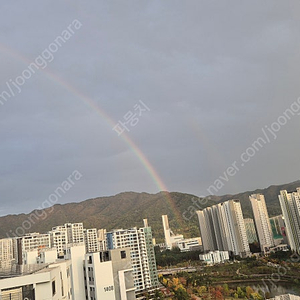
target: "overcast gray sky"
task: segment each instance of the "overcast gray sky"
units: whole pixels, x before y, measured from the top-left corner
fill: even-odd
[[[58,201],[63,203],[131,191],[155,193],[161,188],[130,144],[134,143],[148,160],[168,190],[207,196],[209,188],[235,160],[238,170],[234,176],[227,176],[217,194],[233,193],[299,180],[299,156],[300,144],[299,133],[300,117],[297,113],[280,126],[275,140],[269,130],[269,142],[257,149],[249,161],[242,166],[241,155],[254,141],[263,136],[262,128],[270,127],[300,96],[300,28],[299,1],[147,1],[44,1],[1,1],[0,36],[0,93],[9,91],[9,82],[13,93],[0,107],[0,214],[28,212],[37,207],[76,169],[84,176]],[[112,128],[127,112],[132,111],[140,99],[151,109],[141,115],[137,124],[119,136]],[[52,43],[77,19],[77,27],[56,50]],[[30,74],[23,71],[43,53],[47,64]],[[17,90],[16,78],[31,75]],[[46,60],[47,54],[52,53],[53,60]]]

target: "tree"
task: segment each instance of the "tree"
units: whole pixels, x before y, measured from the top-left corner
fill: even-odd
[[[221,291],[220,290],[216,290],[215,293],[215,299],[220,299],[218,300],[223,299],[223,295]]]
[[[263,300],[263,297],[258,293],[252,293],[251,296],[252,299],[257,300]]]
[[[228,285],[229,284],[224,284],[223,286],[223,290],[224,296],[229,296],[230,291]]]
[[[155,290],[154,294],[154,298],[152,299],[157,300],[165,299],[164,294],[159,290]]]
[[[206,294],[207,290],[206,286],[200,286],[197,290],[199,295],[202,296],[205,292]]]
[[[250,298],[250,295],[255,292],[253,290],[250,286],[247,286],[246,288],[246,292],[247,298]]]
[[[241,287],[237,287],[237,293],[239,298],[244,298],[245,297],[245,293],[242,291]]]
[[[190,298],[186,290],[182,287],[178,288],[175,292],[175,296],[177,300],[189,300]]]

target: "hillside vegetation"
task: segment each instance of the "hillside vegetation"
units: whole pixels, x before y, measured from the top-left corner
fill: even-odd
[[[280,190],[285,189],[289,191],[293,191],[300,186],[300,180],[292,183],[276,186],[271,186],[265,189],[260,189],[232,195],[216,196],[210,196],[203,200],[198,199],[195,195],[173,192],[160,192],[156,194],[126,192],[110,197],[100,197],[83,201],[78,203],[56,204],[53,209],[48,210],[46,218],[30,218],[30,214],[9,215],[0,218],[0,237],[14,236],[10,232],[13,232],[26,220],[30,219],[31,226],[26,232],[46,232],[54,226],[70,222],[83,222],[86,228],[105,228],[109,230],[116,228],[128,228],[136,226],[140,228],[143,224],[143,218],[147,218],[157,242],[163,242],[163,233],[161,217],[162,214],[168,214],[170,226],[174,232],[184,234],[185,237],[199,236],[199,230],[195,210],[202,208],[231,199],[239,199],[242,204],[243,212],[245,217],[251,217],[252,213],[248,196],[253,193],[261,193],[265,195],[268,209],[270,216],[281,214],[278,196]],[[195,206],[193,202],[197,201]]]

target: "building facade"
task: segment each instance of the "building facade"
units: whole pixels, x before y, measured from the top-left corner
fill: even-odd
[[[130,248],[130,253],[132,266],[133,270],[134,284],[136,288],[136,293],[158,287],[158,279],[154,249],[152,239],[152,232],[150,227],[145,226],[145,227],[139,229],[135,228],[127,229],[118,229],[111,232],[107,233],[107,246],[109,250],[113,249],[126,248]]]
[[[36,271],[20,274],[17,276],[9,278],[4,278],[0,280],[0,299],[5,300],[9,300],[13,299],[20,300],[26,299],[30,300],[37,299],[57,300],[64,299],[74,300],[71,284],[71,279],[68,271],[70,267],[70,262],[66,261],[61,262],[49,265],[47,268],[43,267]]]
[[[135,289],[132,271],[130,252],[130,248],[121,248],[112,250],[86,254],[84,263],[86,294],[88,300],[102,299],[111,300],[135,300]],[[105,274],[105,276],[99,276],[99,274]]]
[[[176,246],[177,248],[177,242],[178,242],[184,239],[183,235],[175,235],[172,231],[169,225],[168,216],[166,215],[162,215],[163,230],[164,230],[165,241],[166,249],[171,249]]]
[[[50,249],[51,247],[51,239],[50,234],[42,234],[38,233],[34,232],[36,233],[29,233],[22,237],[16,238],[14,240],[14,250],[17,264],[23,264],[24,253],[29,252],[35,250],[39,251],[43,249]]]
[[[99,251],[106,251],[107,249],[107,245],[106,234],[106,232],[107,234],[106,229],[99,229],[98,232],[98,237]]]
[[[211,251],[207,253],[199,255],[199,259],[209,265],[220,264],[218,263],[223,263],[229,260],[229,252],[227,251],[220,251],[216,250],[218,251]]]
[[[226,251],[232,251],[236,255],[243,257],[247,257],[251,254],[247,237],[241,206],[239,200],[229,200],[197,212],[203,248],[204,251],[211,251],[215,250]]]
[[[277,215],[279,216],[272,217],[270,218],[270,222],[273,234],[275,245],[277,245],[281,243],[288,244],[288,241],[286,233],[286,226],[282,215]]]
[[[0,268],[9,268],[14,260],[14,254],[13,243],[13,239],[11,238],[7,238],[5,239],[0,239]]]
[[[274,246],[274,242],[272,230],[266,205],[264,195],[260,194],[254,194],[250,196],[249,197],[249,201],[250,200],[254,217],[254,220],[258,237],[261,250],[264,252],[266,248],[270,249],[269,248]]]
[[[84,237],[86,248],[86,252],[89,253],[96,252],[100,251],[100,245],[98,239],[98,233],[96,228],[92,228],[94,229],[84,229]]]
[[[164,249],[169,249],[169,250],[175,247],[178,247],[181,251],[185,252],[189,251],[198,250],[202,247],[201,238],[199,237],[192,238],[188,239],[184,239],[184,235],[175,235],[172,231],[169,225],[168,216],[166,215],[162,215],[162,220],[165,238],[165,245]]]
[[[296,192],[289,193],[285,190],[280,191],[279,200],[283,215],[284,220],[286,227],[286,231],[289,245],[293,251],[300,253],[300,188],[297,188]]]

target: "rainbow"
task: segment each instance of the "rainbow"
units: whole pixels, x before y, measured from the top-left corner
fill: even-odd
[[[170,194],[166,186],[156,170],[155,169],[146,156],[141,150],[127,134],[124,131],[119,137],[124,141],[134,154],[140,162],[150,176],[157,187],[159,191],[164,191],[164,194],[178,222],[182,224],[183,218]],[[45,75],[52,80],[51,81],[67,90],[75,96],[82,101],[91,109],[99,115],[103,119],[113,128],[116,124],[116,122],[88,96],[84,94],[74,86],[67,82],[57,75],[50,71],[47,68],[39,70]],[[0,43],[0,50],[4,52],[10,56],[14,57],[28,65],[33,61],[12,49],[8,48],[4,45]]]

